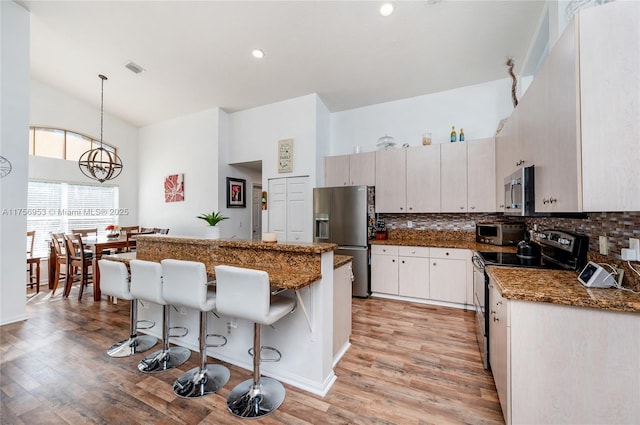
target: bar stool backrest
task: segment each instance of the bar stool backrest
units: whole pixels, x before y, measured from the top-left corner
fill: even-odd
[[[130,261],[131,285],[130,287],[132,295],[135,299],[139,299],[155,303],[161,305],[165,305],[166,303],[162,295],[163,280],[162,275],[162,267],[160,263],[136,259]]]
[[[170,259],[161,260],[163,279],[163,289],[162,296],[167,304],[175,305],[179,305],[204,311],[209,311],[215,309],[215,294],[208,295],[206,267],[203,263],[190,261]]]
[[[98,261],[100,272],[100,282],[101,292],[106,295],[127,300],[133,299],[129,286],[129,275],[125,263],[101,259]]]
[[[264,271],[241,268],[221,265],[216,267],[216,309],[219,313],[238,318],[247,319],[259,324],[270,324],[274,322],[269,314],[271,293],[268,273]]]
[[[66,261],[66,254],[64,238],[64,234],[58,233],[52,233],[51,235],[52,239],[52,243],[57,257],[60,258],[64,258]]]

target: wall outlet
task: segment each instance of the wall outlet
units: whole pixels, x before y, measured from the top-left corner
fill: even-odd
[[[636,256],[636,251],[631,249],[625,248],[624,247],[621,251],[621,256],[622,260],[627,261],[637,261],[638,259]]]
[[[640,259],[640,239],[635,238],[631,238],[629,239],[630,249],[635,250],[635,254],[636,260]]]
[[[408,221],[407,224],[407,228],[413,228],[413,224],[412,221]]]
[[[599,236],[599,253],[603,255],[607,255],[608,253],[608,244],[607,237],[605,236]]]

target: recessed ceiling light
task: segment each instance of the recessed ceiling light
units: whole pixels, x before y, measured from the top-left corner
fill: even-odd
[[[387,2],[382,4],[379,10],[380,14],[385,17],[389,16],[394,12],[395,6],[392,2]]]
[[[252,54],[254,57],[259,59],[264,57],[265,55],[264,51],[256,48],[252,52]]]

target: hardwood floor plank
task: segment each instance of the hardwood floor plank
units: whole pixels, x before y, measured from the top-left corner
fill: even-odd
[[[246,420],[236,418],[226,410],[226,397],[235,385],[251,377],[252,372],[227,364],[232,374],[229,383],[216,394],[198,399],[187,400],[175,396],[171,387],[178,376],[198,364],[198,354],[194,352],[189,360],[179,368],[159,374],[142,374],[136,368],[141,356],[118,359],[108,357],[105,352],[110,345],[127,337],[129,322],[129,303],[121,300],[117,304],[93,302],[88,296],[79,301],[72,295],[65,299],[42,292],[31,298],[27,306],[30,320],[0,327],[0,421],[1,425],[46,424],[151,424],[247,424]],[[347,425],[504,424],[491,373],[483,370],[474,334],[475,318],[473,312],[442,307],[371,298],[353,300],[353,324],[352,345],[335,369],[338,380],[323,398],[286,385],[286,398],[279,410],[255,423],[286,425]]]

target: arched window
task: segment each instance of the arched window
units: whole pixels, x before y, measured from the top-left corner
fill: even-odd
[[[31,126],[29,133],[29,154],[31,155],[78,161],[81,155],[88,150],[99,147],[100,141],[79,133],[57,128]],[[115,147],[106,143],[103,140],[103,147],[108,150],[117,153]]]

